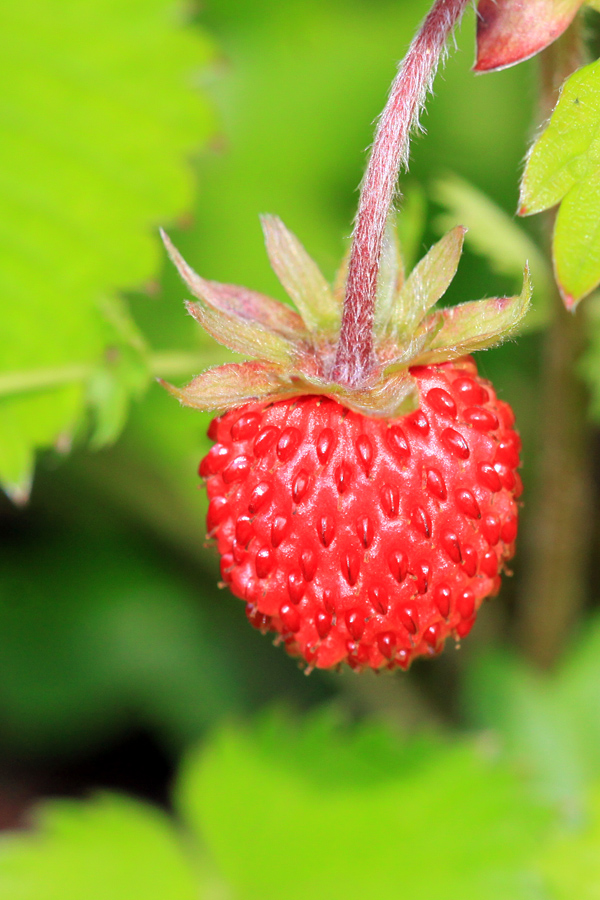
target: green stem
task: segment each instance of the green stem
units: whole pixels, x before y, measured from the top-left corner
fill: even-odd
[[[542,361],[537,482],[534,486],[524,539],[525,559],[525,575],[519,600],[518,627],[521,644],[530,658],[544,669],[553,665],[565,644],[565,637],[585,603],[585,584],[590,560],[593,515],[590,486],[592,482],[589,428],[586,421],[587,398],[582,384],[576,373],[578,359],[585,340],[582,313],[571,314],[566,311],[556,290],[554,301],[555,317],[546,334]],[[584,63],[584,50],[579,16],[562,38],[542,53],[540,97],[542,119],[547,119],[555,105],[560,86],[569,75]],[[554,217],[550,213],[545,220],[549,246]]]
[[[154,352],[149,358],[149,368],[154,377],[172,378],[187,377],[205,370],[209,366],[223,363],[225,350],[220,345],[216,345],[204,348],[201,352],[169,351]]]
[[[75,364],[64,366],[12,372],[0,374],[0,397],[54,388],[86,380],[91,375],[92,367],[84,364]]]
[[[98,367],[94,365],[81,363],[69,365],[11,372],[0,374],[0,397],[45,390],[88,381]],[[154,352],[148,359],[148,367],[151,375],[169,378],[186,377],[191,374],[205,369],[211,361],[209,351],[203,349],[202,353],[175,351]],[[219,358],[223,357],[221,351]]]
[[[565,637],[585,604],[587,575],[590,559],[593,517],[591,479],[590,437],[586,419],[587,400],[584,389],[575,371],[584,339],[584,321],[580,313],[574,316],[566,311],[557,293],[555,301],[556,313],[554,321],[546,335],[542,368],[542,395],[540,399],[539,449],[537,479],[533,489],[525,542],[525,573],[520,600],[519,638],[524,650],[535,663],[544,668],[553,666],[565,644]]]

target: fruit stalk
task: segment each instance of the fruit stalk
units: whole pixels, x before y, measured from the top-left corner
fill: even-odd
[[[544,386],[541,401],[540,446],[538,477],[533,493],[526,540],[526,573],[522,589],[519,629],[521,643],[530,658],[540,667],[547,668],[556,662],[569,631],[585,601],[585,582],[589,564],[592,520],[589,430],[586,420],[587,404],[584,387],[577,374],[577,361],[584,343],[584,322],[581,313],[568,314],[556,290],[554,320],[546,335],[542,363],[541,382]],[[547,120],[557,102],[559,89],[565,79],[586,61],[579,15],[565,34],[542,54],[540,60],[540,109],[542,120]],[[545,219],[548,246],[555,215],[549,212]]]
[[[400,166],[407,163],[410,132],[418,126],[419,114],[452,30],[470,0],[437,0],[424,21],[399,69],[378,126],[371,155],[362,186],[352,243],[340,337],[332,377],[341,384],[356,386],[364,382],[373,366],[373,319],[380,260],[386,223],[392,203]]]

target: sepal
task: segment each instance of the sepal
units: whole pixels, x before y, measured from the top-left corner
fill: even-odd
[[[374,333],[376,342],[379,335],[384,335],[394,309],[398,296],[404,285],[405,279],[404,264],[398,234],[397,221],[395,215],[390,215],[387,220],[380,264],[374,318]]]
[[[429,349],[444,323],[443,311],[439,310],[432,313],[424,319],[408,340],[403,343],[389,342],[379,348],[379,358],[384,368],[384,374],[390,374],[401,368],[405,368],[421,357],[424,352]]]
[[[251,401],[268,400],[274,402],[301,394],[316,394],[330,397],[358,412],[377,417],[392,418],[403,415],[417,408],[419,399],[416,381],[411,377],[406,367],[390,375],[379,369],[363,390],[349,390],[343,386],[304,371],[294,371],[261,362],[249,361],[237,364],[233,363],[209,369],[195,378],[185,387],[179,388],[159,378],[158,382],[183,405],[202,411],[210,411],[239,406]]]
[[[211,411],[241,405],[252,400],[258,400],[275,395],[284,389],[285,370],[260,362],[251,361],[238,364],[232,363],[209,369],[195,378],[185,388],[178,388],[159,378],[160,384],[184,405],[203,411]]]
[[[353,409],[366,415],[383,418],[396,418],[407,414],[417,409],[419,405],[419,395],[417,383],[405,368],[391,374],[385,374],[367,390],[353,391],[351,399],[342,401]]]
[[[415,267],[400,290],[385,330],[385,335],[401,340],[413,334],[426,313],[444,294],[455,276],[461,256],[466,229],[462,226],[456,226],[431,248]]]
[[[332,379],[346,270],[343,262],[333,293],[325,283],[322,275],[297,240],[275,216],[263,219],[269,255],[281,281],[298,305],[303,319],[293,310],[253,291],[202,279],[185,262],[165,235],[165,244],[180,273],[198,300],[186,307],[206,331],[233,351],[259,359],[210,369],[181,389],[162,381],[163,386],[185,405],[204,411],[240,406],[250,401],[274,402],[302,394],[316,394],[333,398],[346,407],[371,417],[396,418],[415,410],[419,404],[418,388],[409,368],[415,365],[442,362],[497,344],[516,330],[527,310],[532,292],[527,268],[520,297],[490,299],[429,312],[445,292],[457,269],[466,229],[458,225],[430,249],[406,281],[394,220],[388,222],[376,316],[374,366],[364,382],[352,388]]]
[[[442,315],[443,324],[431,342],[427,350],[415,359],[414,364],[431,364],[461,357],[476,351],[495,346],[512,335],[518,328],[529,309],[532,291],[529,269],[527,265],[524,272],[523,288],[520,295],[506,298],[494,298],[466,303],[439,311],[436,315]]]
[[[287,340],[257,324],[238,319],[221,311],[201,303],[186,302],[186,308],[206,332],[219,342],[231,350],[245,356],[258,357],[280,365],[290,365],[303,355],[300,346]]]
[[[417,384],[410,374],[406,366],[389,375],[380,365],[363,388],[352,388],[321,378],[307,377],[304,373],[292,376],[292,381],[296,387],[295,394],[317,394],[331,397],[343,405],[355,411],[372,417],[391,418],[397,417],[413,411],[419,406],[419,396]]]
[[[309,331],[314,334],[337,334],[341,320],[341,307],[335,300],[331,289],[317,265],[308,254],[298,239],[289,231],[278,217],[273,215],[262,215],[261,220],[264,233],[267,252],[272,266],[286,292],[293,301]]]
[[[198,275],[183,258],[166,233],[161,229],[161,237],[170,258],[193,295],[204,303],[231,316],[247,322],[255,322],[267,329],[286,338],[294,340],[301,336],[305,329],[301,318],[294,310],[272,298],[246,288],[207,280]]]

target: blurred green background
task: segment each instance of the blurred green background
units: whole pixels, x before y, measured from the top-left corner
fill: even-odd
[[[332,278],[347,243],[368,145],[396,66],[429,3],[422,0],[208,0],[200,7],[163,0],[34,0],[0,9],[0,40],[4,71],[0,95],[0,478],[7,494],[0,494],[0,827],[0,897],[9,900],[179,900],[185,898],[356,898],[382,893],[420,898],[600,898],[600,621],[597,616],[597,473],[593,454],[600,364],[599,317],[594,297],[578,313],[585,335],[570,366],[574,393],[553,398],[575,416],[557,439],[588,502],[575,540],[579,553],[565,554],[567,605],[531,606],[531,570],[562,550],[535,544],[543,486],[547,368],[556,322],[539,224],[514,221],[522,159],[537,122],[535,61],[488,77],[473,77],[474,16],[468,13],[424,119],[428,134],[415,140],[400,227],[412,263],[447,226],[460,221],[472,230],[448,303],[518,291],[524,258],[531,258],[537,290],[530,320],[519,340],[479,356],[479,369],[514,407],[524,443],[525,507],[515,575],[483,610],[465,645],[395,677],[314,672],[309,676],[247,624],[240,602],[217,589],[218,562],[204,541],[205,501],[196,476],[210,417],[180,407],[153,380],[158,374],[179,383],[226,356],[183,312],[185,291],[159,245],[157,226],[165,226],[190,263],[205,276],[284,297],[266,260],[257,214],[276,212]],[[555,496],[555,515],[570,496]]]

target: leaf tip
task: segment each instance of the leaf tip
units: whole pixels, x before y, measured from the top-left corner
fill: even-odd
[[[479,55],[472,67],[472,71],[476,74],[483,74],[493,70],[489,66]]]
[[[161,227],[159,227],[159,234],[163,244],[169,255],[172,257],[173,252],[175,252],[174,246],[165,230]]]
[[[259,213],[259,220],[266,237],[269,231],[281,222],[281,221],[277,215],[270,213]]]
[[[20,507],[24,507],[29,501],[32,488],[32,474],[28,474],[20,483],[4,484],[0,486],[5,493],[15,506]]]
[[[531,272],[528,259],[525,263],[523,274],[523,286],[521,295],[524,299],[528,308],[533,291],[533,286],[531,278]]]
[[[193,302],[189,300],[184,300],[184,306],[188,315],[195,319],[203,328],[204,326],[204,319],[202,315],[202,304]]]
[[[177,398],[181,402],[183,402],[183,394],[181,390],[177,388],[173,385],[160,377],[156,378],[157,383],[169,393],[173,396]]]
[[[472,68],[473,74],[486,74],[499,72],[511,67],[533,56],[537,51],[534,50],[526,55],[522,55],[518,53],[507,55],[502,55],[496,56],[491,53],[488,55],[480,54]]]
[[[566,309],[570,312],[574,313],[579,303],[580,299],[569,293],[559,286],[560,294]]]
[[[477,51],[474,71],[481,73],[498,71],[526,60],[539,53],[560,36],[570,24],[584,0],[564,0],[560,3],[555,0],[548,2],[499,2],[495,0],[479,0],[477,8]]]

